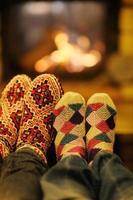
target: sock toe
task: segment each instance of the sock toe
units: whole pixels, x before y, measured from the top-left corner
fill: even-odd
[[[62,97],[55,107],[56,109],[62,105],[62,106],[65,105],[76,103],[78,104],[79,103],[80,104],[81,103],[85,105],[85,100],[84,99],[79,93],[73,92],[69,91],[71,92],[66,92]]]
[[[89,99],[88,98],[87,105],[89,104],[101,102],[100,103],[111,105],[110,106],[116,110],[116,107],[110,96],[106,93],[97,93],[93,94]]]

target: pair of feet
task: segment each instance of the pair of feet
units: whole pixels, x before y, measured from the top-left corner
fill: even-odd
[[[108,152],[113,152],[115,122],[116,108],[111,98],[106,94],[102,93],[98,93],[91,96],[88,100],[86,105],[83,97],[78,93],[70,92],[66,92],[57,104],[54,110],[54,121],[53,126],[57,133],[55,140],[55,146],[56,150],[57,160],[59,160],[69,155],[77,155],[87,159],[88,163],[93,160],[94,156],[101,150],[110,151]]]
[[[114,129],[115,125],[114,118],[116,114],[116,108],[109,96],[105,94],[96,94],[89,98],[86,107],[84,98],[79,93],[67,92],[62,98],[63,91],[58,79],[53,75],[47,74],[43,74],[31,81],[31,79],[25,75],[18,75],[11,80],[2,93],[0,104],[0,154],[3,158],[9,155],[10,152],[16,151],[20,151],[25,148],[31,149],[46,162],[46,154],[55,136],[56,131],[55,146],[57,158],[59,160],[64,157],[72,154],[80,156],[84,158],[87,150],[88,159],[92,160],[96,153],[101,150],[113,151],[114,135]]]
[[[44,74],[39,76],[32,81],[28,76],[24,75],[18,75],[13,78],[8,84],[3,91],[1,96],[0,105],[0,155],[4,158],[14,151],[20,151],[25,148],[31,149],[39,156],[44,160],[46,156],[47,151],[53,139],[52,128],[52,116],[53,110],[55,106],[61,97],[63,93],[63,91],[59,81],[54,75]]]

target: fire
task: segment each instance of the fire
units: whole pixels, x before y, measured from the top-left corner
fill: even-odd
[[[35,70],[40,73],[47,71],[49,68],[50,67],[52,66],[52,62],[50,60],[48,56],[46,56],[42,58],[35,63]]]
[[[84,49],[88,49],[90,46],[90,42],[89,38],[88,38],[85,36],[79,36],[77,40],[77,42],[79,46],[80,47]]]
[[[89,52],[91,53],[85,54],[84,55],[82,60],[82,64],[86,67],[91,67],[95,66],[99,61],[100,63],[101,57],[101,55],[98,51],[94,50],[92,51]]]
[[[69,38],[67,34],[62,32],[61,32],[57,33],[57,35],[55,37],[54,41],[58,49],[60,49],[65,46],[68,42]]]
[[[54,41],[57,48],[57,49],[50,54],[40,59],[35,65],[35,70],[39,72],[44,72],[48,70],[51,66],[56,66],[60,64],[64,64],[62,65],[65,66],[66,70],[70,72],[79,72],[85,69],[85,67],[92,67],[94,66],[101,61],[102,57],[100,52],[96,50],[89,50],[90,44],[90,40],[86,36],[82,35],[76,38],[76,42],[72,43],[71,41],[70,43],[70,37],[67,33],[63,32],[58,32],[55,36]]]

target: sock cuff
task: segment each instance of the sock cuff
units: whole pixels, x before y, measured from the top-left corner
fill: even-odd
[[[21,147],[18,147],[16,151],[17,152],[24,151],[25,150],[29,150],[36,154],[45,164],[47,164],[47,160],[45,155],[44,154],[40,149],[29,144],[26,144]]]
[[[3,158],[7,157],[10,153],[10,151],[7,145],[6,146],[6,141],[3,141],[1,138],[0,140],[0,154],[2,158]]]

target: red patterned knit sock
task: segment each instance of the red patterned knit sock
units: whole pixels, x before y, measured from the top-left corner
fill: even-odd
[[[87,103],[86,116],[86,146],[88,154],[88,161],[89,161],[93,160],[94,156],[101,150],[110,151],[108,152],[113,152],[114,137],[115,119],[116,112],[116,108],[112,100],[107,94],[103,93],[96,93],[90,97]]]
[[[64,95],[60,100],[56,106],[54,111],[54,115],[55,119],[54,120],[53,127],[56,129],[57,135],[55,139],[55,144],[57,160],[61,160],[60,159],[70,155],[77,155],[83,157],[85,156],[85,144],[83,138],[85,135],[85,102],[83,98],[80,94],[72,92],[68,92],[64,94]]]
[[[7,156],[8,154],[14,150],[17,138],[17,133],[19,129],[20,125],[21,116],[22,116],[23,101],[25,94],[26,94],[31,83],[31,79],[28,76],[24,75],[17,75],[11,80],[5,88],[2,93],[0,107],[0,154],[3,158]]]
[[[49,148],[53,138],[52,131],[52,116],[53,110],[55,106],[61,97],[63,93],[62,87],[61,86],[57,78],[53,75],[47,74],[43,74],[34,79],[31,86],[28,91],[27,94],[24,99],[25,104],[24,105],[23,113],[17,144],[17,151],[21,151],[27,148],[33,151],[45,161],[46,161],[46,155],[48,148]]]

